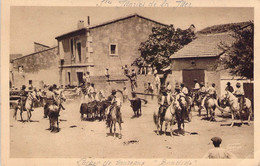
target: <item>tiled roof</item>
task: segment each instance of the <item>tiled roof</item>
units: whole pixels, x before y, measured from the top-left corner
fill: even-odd
[[[87,29],[92,29],[96,28],[110,24],[120,21],[134,17],[137,17],[142,18],[147,20],[158,24],[163,26],[167,26],[167,24],[164,24],[151,19],[147,18],[135,13],[136,14],[132,14],[127,16],[122,17],[112,20],[98,24],[94,25],[87,26],[87,27],[75,30],[58,36],[54,39],[58,39],[57,40],[61,39],[66,36],[77,34],[80,32],[85,33]]]
[[[201,35],[197,36],[197,38],[187,45],[185,46],[177,52],[170,56],[171,59],[192,58],[211,57],[215,57],[220,55],[224,52],[219,48],[219,46],[221,43],[222,42],[226,44],[231,44],[234,40],[234,39],[231,35],[231,33],[221,33],[221,34]]]

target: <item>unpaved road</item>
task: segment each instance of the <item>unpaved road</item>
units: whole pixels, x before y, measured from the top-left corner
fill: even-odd
[[[252,121],[250,126],[246,125],[240,126],[236,125],[232,129],[229,125],[231,121],[230,118],[217,117],[217,122],[210,122],[202,119],[194,111],[192,122],[185,124],[186,136],[181,136],[158,135],[154,132],[156,128],[152,117],[153,113],[158,107],[154,100],[143,106],[143,115],[138,118],[131,118],[133,114],[128,102],[123,104],[122,111],[124,123],[122,125],[122,140],[109,134],[104,121],[80,121],[79,104],[76,100],[65,104],[66,110],[61,111],[60,122],[61,131],[57,133],[52,133],[48,130],[49,124],[48,120],[43,118],[43,108],[36,108],[32,115],[33,122],[29,123],[27,122],[23,123],[12,118],[13,110],[10,110],[10,149],[11,157],[18,158],[24,157],[27,158],[78,158],[83,157],[90,158],[200,158],[213,146],[210,140],[212,136],[219,136],[223,140],[221,146],[228,149],[232,152],[239,158],[253,158],[254,142],[254,126]],[[26,118],[26,112],[23,113],[25,120]],[[17,114],[18,120],[20,120],[19,114]],[[216,111],[217,115],[221,112]]]

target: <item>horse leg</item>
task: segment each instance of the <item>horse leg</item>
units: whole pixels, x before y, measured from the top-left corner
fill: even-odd
[[[22,115],[23,113],[23,107],[21,107],[20,110],[20,117],[22,122],[24,122]]]
[[[114,124],[114,138],[116,134],[116,121]]]
[[[167,131],[168,122],[165,121],[165,136]]]
[[[231,114],[232,118],[231,127],[233,127],[234,123],[234,111],[232,111]]]
[[[252,107],[250,107],[249,110],[248,122],[248,126],[250,126],[250,121],[252,114]]]
[[[84,116],[83,112],[82,114],[81,112],[81,122],[83,120]]]
[[[119,137],[121,140],[122,136],[121,129],[122,131],[121,123],[119,123],[119,131],[120,129]]]
[[[59,131],[59,126],[58,115],[56,121],[57,119],[57,131]]]
[[[239,112],[239,117],[241,121],[241,127],[243,124],[242,112],[243,111]]]
[[[17,120],[17,112],[18,108],[17,106],[14,110],[13,118],[16,120]]]

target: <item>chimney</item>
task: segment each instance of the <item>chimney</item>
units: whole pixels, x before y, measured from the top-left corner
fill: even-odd
[[[88,27],[90,24],[90,17],[88,15]]]
[[[78,23],[77,27],[78,25],[78,29],[84,28],[84,20],[79,20]]]

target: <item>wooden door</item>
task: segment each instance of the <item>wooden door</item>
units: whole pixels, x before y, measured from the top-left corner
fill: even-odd
[[[194,69],[190,70],[183,70],[182,76],[183,78],[183,82],[186,87],[190,90],[193,88],[194,88],[194,79],[197,79],[199,83],[202,82],[205,84],[205,73],[203,69]]]

